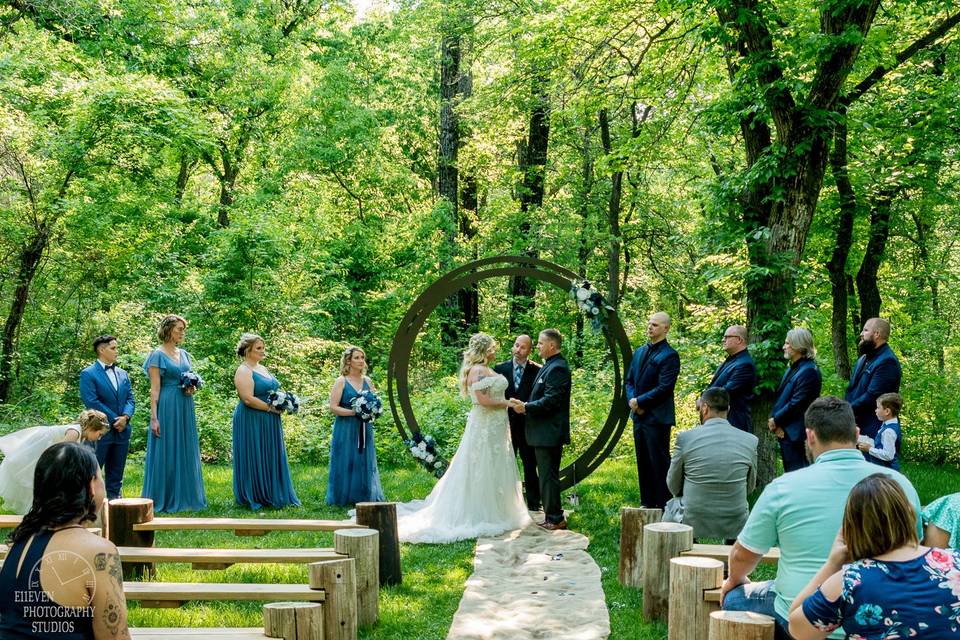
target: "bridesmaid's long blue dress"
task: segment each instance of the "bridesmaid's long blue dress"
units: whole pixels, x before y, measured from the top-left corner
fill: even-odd
[[[359,451],[359,436],[362,422],[355,416],[338,416],[335,420],[330,450],[330,463],[326,503],[330,505],[350,505],[358,502],[379,501],[385,500],[378,470],[374,442],[374,431],[372,423],[365,427],[365,443],[363,451]],[[350,409],[352,400],[359,394],[347,380],[338,406]],[[369,386],[364,381],[362,389],[367,390]]]
[[[145,373],[149,376],[149,370],[154,367],[160,371],[160,392],[157,405],[157,416],[160,426],[160,438],[156,437],[148,427],[143,496],[154,500],[154,512],[173,512],[203,510],[207,505],[202,476],[194,398],[185,394],[180,386],[182,373],[192,370],[192,359],[186,350],[179,349],[180,363],[176,363],[158,348],[149,355],[143,367]]]
[[[277,507],[301,504],[297,497],[291,480],[281,418],[278,414],[249,407],[240,400],[233,414],[233,486],[237,504],[257,510],[266,505]],[[254,396],[267,403],[270,391],[280,388],[279,382],[271,375],[253,371]]]

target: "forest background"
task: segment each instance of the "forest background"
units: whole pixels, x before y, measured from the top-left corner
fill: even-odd
[[[747,323],[763,386],[753,414],[761,428],[784,365],[779,345],[792,325],[813,330],[827,393],[843,394],[863,320],[879,314],[893,321],[892,345],[903,363],[905,458],[942,464],[960,464],[960,393],[957,324],[960,97],[957,7],[950,1],[760,0],[403,0],[358,11],[349,2],[298,0],[2,0],[0,12],[0,431],[71,420],[80,409],[77,374],[92,359],[91,340],[102,332],[116,335],[139,402],[131,449],[142,454],[149,411],[143,365],[161,315],[178,312],[190,321],[186,347],[207,384],[197,397],[202,453],[208,463],[229,460],[235,342],[243,330],[265,336],[270,366],[286,388],[308,400],[303,413],[285,419],[290,456],[297,462],[325,462],[332,418],[324,406],[342,348],[351,342],[367,349],[374,381],[384,388],[386,359],[400,318],[425,285],[456,266],[480,257],[508,254],[545,258],[582,274],[617,308],[635,347],[643,342],[648,313],[668,310],[683,364],[677,392],[681,427],[695,423],[692,403],[723,356],[718,344],[726,324]],[[419,423],[453,452],[468,408],[456,391],[455,372],[466,336],[478,328],[500,337],[505,360],[514,334],[556,325],[569,337],[565,350],[576,368],[573,458],[593,439],[608,411],[613,372],[602,336],[591,332],[564,290],[522,279],[502,278],[462,292],[431,317],[412,358],[412,392]],[[380,461],[398,465],[405,457],[388,415],[378,427]],[[764,436],[765,477],[775,473],[774,442]],[[617,454],[633,449],[627,436]]]

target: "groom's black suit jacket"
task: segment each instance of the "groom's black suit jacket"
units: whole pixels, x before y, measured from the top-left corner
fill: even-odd
[[[494,371],[504,376],[509,383],[504,395],[507,399],[516,398],[525,402],[529,400],[534,381],[542,366],[528,360],[521,378],[519,389],[514,385],[514,362],[512,358],[495,366]],[[526,415],[517,413],[511,409],[508,412],[512,441],[516,445],[522,445],[526,443],[525,431]]]
[[[570,411],[571,377],[569,366],[561,354],[556,354],[548,359],[542,366],[534,382],[530,395],[530,400],[526,402],[526,423],[525,432],[527,443],[534,447],[555,447],[570,443]]]

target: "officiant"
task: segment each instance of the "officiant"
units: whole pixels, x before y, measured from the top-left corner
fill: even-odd
[[[509,383],[505,395],[506,399],[517,399],[524,403],[529,400],[534,381],[541,366],[529,360],[533,342],[529,335],[523,334],[517,336],[512,348],[512,358],[497,365],[494,370],[505,377]],[[534,449],[527,443],[525,433],[526,416],[517,412],[511,408],[508,412],[511,436],[515,455],[519,455],[523,469],[523,484],[527,508],[531,511],[538,511],[541,507],[541,500]]]

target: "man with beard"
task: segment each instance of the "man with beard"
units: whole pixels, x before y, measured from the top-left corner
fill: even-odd
[[[901,380],[901,366],[895,354],[887,343],[890,335],[890,322],[881,318],[872,318],[867,320],[861,333],[858,349],[861,355],[857,362],[855,369],[845,393],[845,398],[851,405],[861,435],[874,438],[882,424],[875,414],[876,400],[882,394],[899,392]]]

